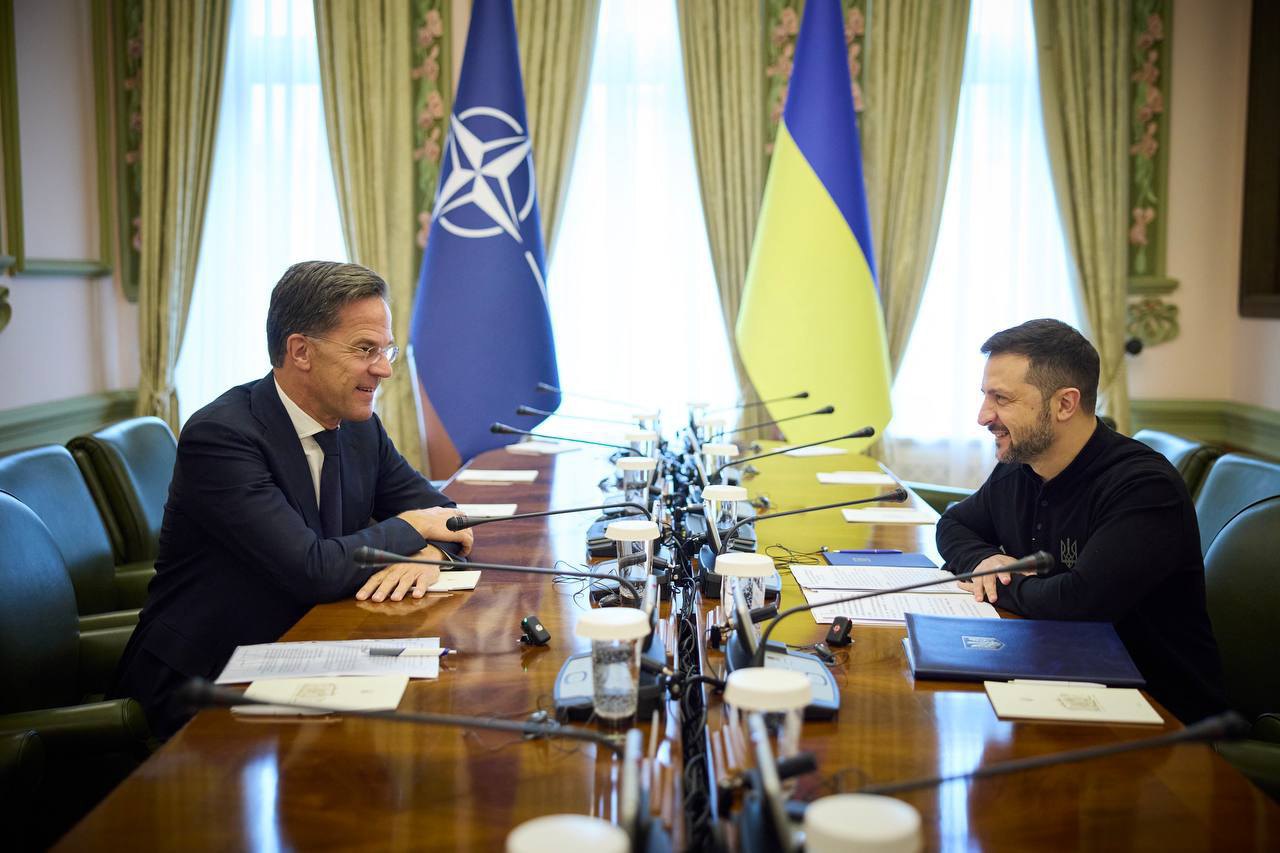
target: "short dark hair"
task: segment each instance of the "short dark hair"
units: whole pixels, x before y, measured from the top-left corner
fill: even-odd
[[[305,261],[293,265],[283,275],[272,291],[266,322],[268,352],[272,367],[283,367],[287,340],[291,334],[319,334],[336,327],[341,310],[348,304],[371,297],[387,298],[387,284],[379,275],[361,265],[326,261]]]
[[[1046,401],[1061,387],[1079,388],[1081,409],[1090,414],[1095,412],[1100,366],[1099,356],[1093,345],[1076,329],[1056,319],[1034,319],[992,335],[981,347],[981,352],[987,355],[1012,354],[1026,356],[1029,360],[1026,380],[1037,387]]]

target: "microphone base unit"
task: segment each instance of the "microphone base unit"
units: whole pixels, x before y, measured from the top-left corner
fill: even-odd
[[[715,553],[709,545],[705,545],[699,550],[698,561],[698,579],[703,598],[711,599],[722,599],[724,577],[714,572]],[[770,575],[765,577],[765,603],[772,603],[780,600],[782,583],[780,574],[776,570]],[[755,543],[736,540],[731,550],[747,553],[755,553]]]
[[[589,719],[593,714],[591,653],[587,651],[568,657],[558,673],[553,689],[553,699],[558,720],[583,722]],[[639,689],[637,709],[637,719],[648,719],[663,700],[664,688],[656,674],[642,668],[639,675]],[[647,639],[647,645],[642,645],[642,659],[651,662],[660,668],[667,666],[667,652],[662,639],[655,633],[651,633]]]
[[[671,589],[669,563],[665,559],[660,562],[655,553],[653,574],[657,577],[660,601],[669,601],[671,597]],[[593,579],[590,584],[590,596],[593,603],[598,603],[602,599],[617,596],[620,585],[616,580],[604,579]],[[641,567],[632,567],[627,570],[626,579],[638,588],[642,588],[646,580],[646,575]],[[592,564],[592,571],[616,574],[616,559]]]
[[[770,640],[766,645],[765,668],[799,672],[810,680],[813,696],[812,702],[804,708],[804,720],[830,720],[838,713],[840,705],[839,687],[833,674],[820,658],[811,654],[788,649],[785,644]],[[725,653],[726,670],[731,672],[752,666],[751,658],[734,636],[729,640]]]

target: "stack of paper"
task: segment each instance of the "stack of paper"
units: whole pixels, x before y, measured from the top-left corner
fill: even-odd
[[[984,685],[995,712],[1001,719],[1023,719],[1080,722],[1152,724],[1163,724],[1163,719],[1136,688],[1108,688],[1102,685],[1015,680],[1011,682],[985,681]]]
[[[825,603],[854,594],[848,591],[816,590],[801,587],[810,605],[818,605],[811,612],[818,624],[829,624],[838,616],[845,616],[853,622],[884,625],[891,624],[905,624],[905,614],[909,612],[933,615],[998,619],[999,615],[993,606],[985,602],[976,602],[971,595],[912,593],[888,594],[852,602],[833,604]]]
[[[507,517],[515,514],[517,510],[517,504],[513,503],[505,504],[458,504],[456,509],[464,515],[475,517]]]
[[[515,483],[531,483],[535,481],[538,475],[538,470],[498,470],[488,469],[480,470],[467,468],[458,473],[454,482],[475,484],[498,485],[507,485]]]
[[[245,692],[245,696],[258,701],[286,703],[279,705],[242,705],[231,708],[234,714],[257,716],[314,715],[353,710],[396,710],[409,681],[406,675],[323,678],[283,678],[255,680]],[[288,705],[311,706],[317,710],[303,710]]]
[[[938,581],[936,585],[917,590],[922,593],[946,593],[970,595],[959,588],[952,574],[941,569],[885,567],[877,566],[821,566],[792,564],[790,568],[793,576],[803,588],[825,590],[869,590],[888,589],[913,584]]]
[[[882,472],[866,471],[836,471],[832,472],[820,472],[816,474],[818,481],[823,484],[844,485],[876,485],[897,486],[898,482],[892,477]]]
[[[481,576],[481,570],[450,570],[441,572],[439,580],[428,588],[428,592],[466,591],[475,589]]]
[[[877,507],[869,508],[855,507],[842,510],[846,522],[857,522],[875,524],[935,524],[939,517],[931,510],[912,507]]]
[[[341,676],[400,675],[415,678],[437,678],[439,674],[439,657],[372,656],[368,649],[377,646],[439,648],[439,637],[341,641],[273,643],[237,647],[215,683],[222,684],[242,683],[263,679],[290,678],[321,678]]]
[[[520,455],[554,455],[562,453],[575,451],[580,449],[580,445],[568,443],[547,442],[539,441],[532,441],[507,445],[506,450],[510,453]]]
[[[844,455],[848,453],[848,449],[821,445],[823,446],[804,447],[786,450],[784,454],[793,457],[813,457],[839,455]],[[784,448],[775,448],[775,452]]]

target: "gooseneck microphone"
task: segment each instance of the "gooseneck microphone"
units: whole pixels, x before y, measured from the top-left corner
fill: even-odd
[[[520,429],[495,421],[490,427],[490,432],[496,434],[507,434],[522,435],[540,439],[556,441],[563,441],[605,447],[624,451],[631,455],[642,455],[628,445],[622,445],[570,437],[548,435]]]
[[[1045,767],[1108,757],[1128,752],[1155,748],[1182,743],[1204,741],[1231,740],[1247,737],[1252,729],[1249,723],[1236,712],[1228,711],[1202,720],[1179,730],[1123,743],[1092,747],[1040,756],[1005,761],[978,767],[970,771],[949,775],[925,777],[893,783],[876,784],[862,787],[857,793],[880,794],[893,794],[921,788],[935,787],[951,781],[973,778],[977,779],[1028,771]]]
[[[736,459],[731,462],[721,466],[710,474],[709,479],[716,479],[723,470],[727,468],[790,452],[796,450],[817,446],[844,440],[871,437],[875,435],[875,428],[868,426],[850,433],[818,441],[800,445],[789,446],[754,456]]]
[[[735,429],[726,431],[724,435],[772,426],[793,420],[818,415],[825,415],[834,413],[835,409],[834,405],[828,405],[822,408],[809,412],[790,416],[773,420],[738,427]]]
[[[706,414],[714,414],[734,411],[738,411],[793,399],[807,399],[810,395],[808,391],[802,391],[795,394],[777,397],[753,403],[745,403],[716,409],[708,410]]]
[[[176,691],[178,700],[193,708],[262,705],[295,708],[302,711],[336,713],[346,716],[439,726],[507,732],[525,736],[572,739],[600,745],[618,755],[624,754],[624,745],[614,738],[591,730],[549,722],[520,721],[439,713],[336,709],[299,703],[252,699],[238,691],[217,686],[202,678],[192,678]]]
[[[460,563],[451,561],[404,556],[362,545],[354,551],[352,558],[358,568],[379,568],[401,563],[431,565],[455,569],[460,565],[469,570],[478,569],[542,575],[576,577],[616,582],[629,593],[632,601],[639,607],[641,597],[636,586],[628,580],[617,575],[601,572],[594,572],[473,562]]]
[[[446,528],[452,531],[458,531],[489,523],[512,520],[536,518],[590,511],[597,511],[620,507],[633,508],[637,510],[649,520],[653,520],[650,510],[640,504],[630,502],[560,509],[516,514],[505,516],[475,516],[457,515],[446,519]]]
[[[847,507],[866,503],[887,502],[905,502],[909,496],[907,491],[901,487],[893,491],[872,497],[845,501],[750,517],[742,519],[726,530],[721,536],[721,553],[726,553],[733,538],[740,528],[760,521],[824,510]]]
[[[938,585],[954,581],[963,581],[997,574],[1034,572],[1038,576],[1046,576],[1054,566],[1054,558],[1046,551],[1039,551],[1008,564],[992,569],[952,575],[947,574],[937,579],[822,601],[817,603],[800,605],[781,612],[766,627],[761,636],[752,665],[763,667],[769,636],[782,620],[797,613],[810,611],[820,606],[836,605]]]
[[[615,419],[566,414],[538,409],[524,404],[516,408],[516,414],[522,416],[538,416],[547,417],[554,416],[565,419],[630,426],[634,429],[637,423],[632,420]]]

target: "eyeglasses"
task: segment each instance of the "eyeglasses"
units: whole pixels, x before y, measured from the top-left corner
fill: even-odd
[[[376,363],[380,357],[385,357],[389,364],[395,363],[401,349],[396,344],[384,347],[367,346],[363,347],[355,346],[319,336],[304,335],[309,338],[335,344],[348,350],[359,354],[366,363],[371,364]]]

